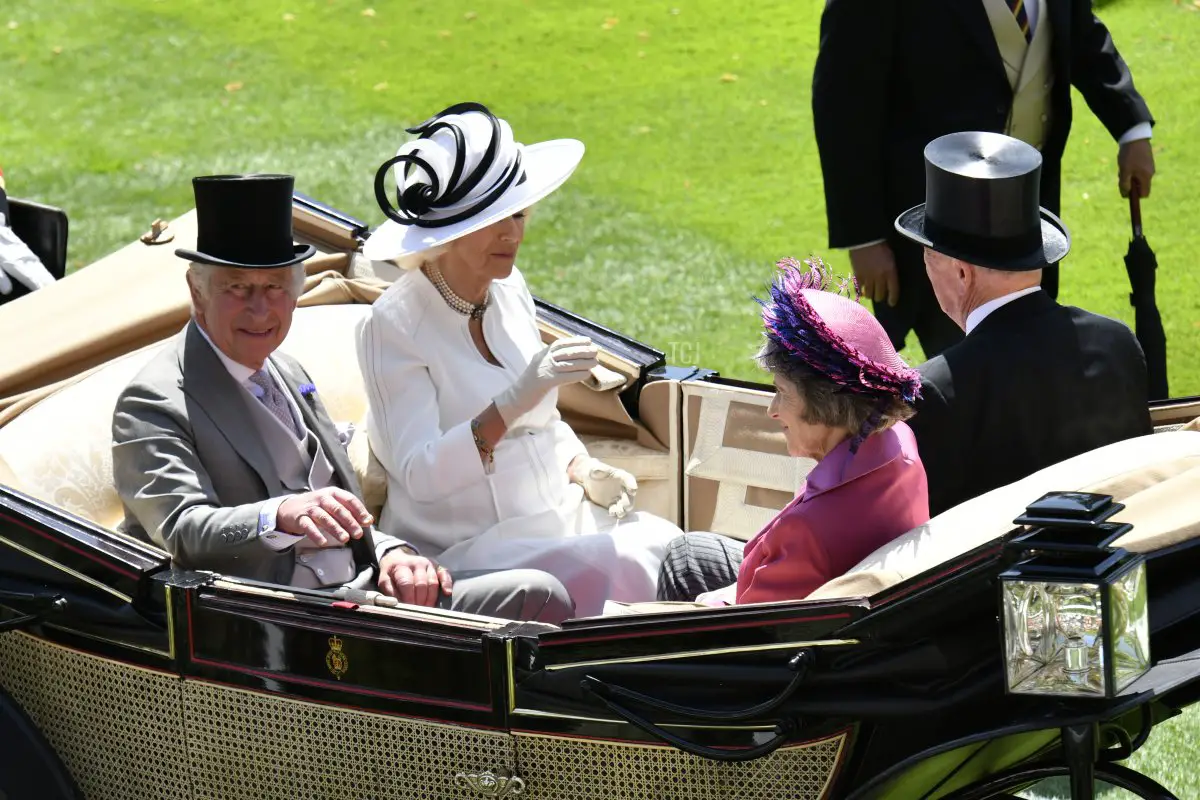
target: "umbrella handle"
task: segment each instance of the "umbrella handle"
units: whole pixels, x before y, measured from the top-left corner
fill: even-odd
[[[1143,233],[1140,204],[1139,185],[1137,179],[1132,179],[1129,196],[1130,208],[1130,212],[1133,234],[1133,238],[1137,239],[1142,237]]]

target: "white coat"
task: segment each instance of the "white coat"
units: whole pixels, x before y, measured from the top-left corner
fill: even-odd
[[[491,304],[482,318],[485,340],[502,367],[487,362],[470,337],[467,317],[450,308],[427,277],[417,269],[405,274],[378,299],[358,332],[359,359],[367,386],[369,443],[388,476],[387,497],[379,527],[403,538],[451,570],[539,568],[560,578],[575,600],[577,617],[601,614],[606,600],[637,602],[655,599],[658,572],[669,541],[682,532],[671,522],[636,511],[618,522],[584,497],[581,487],[568,481],[566,466],[587,449],[557,412],[557,390],[549,392],[536,408],[518,420],[495,448],[493,472],[486,472],[469,426],[472,420],[513,383],[544,346],[537,326],[533,300],[519,271],[491,285]]]

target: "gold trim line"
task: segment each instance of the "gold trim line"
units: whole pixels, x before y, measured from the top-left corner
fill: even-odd
[[[516,710],[515,686],[515,663],[514,650],[515,642],[512,638],[505,640],[507,670],[505,678],[508,703],[508,710],[510,713]]]
[[[66,573],[77,579],[106,592],[128,603],[132,603],[132,597],[121,592],[88,576],[71,569],[60,563],[49,559],[42,555],[4,537],[0,537],[0,543],[7,545],[44,564]]]
[[[545,666],[544,670],[548,672],[574,668],[618,664],[673,660],[719,655],[724,655],[810,647],[849,645],[856,645],[861,642],[856,639],[835,639],[816,641],[777,643],[777,644],[722,648],[659,654],[644,656],[636,656],[565,663]]]
[[[619,725],[628,725],[625,720],[563,714],[532,709],[515,708],[510,712],[515,715],[537,718],[557,719]],[[726,725],[722,726],[699,724],[663,723],[657,723],[660,727],[699,730],[728,731],[775,731],[775,725]],[[564,738],[569,739],[573,737],[559,737],[554,735],[546,734],[549,738]],[[523,733],[519,735],[541,735],[539,734]],[[578,741],[594,741],[584,739]]]
[[[124,642],[62,626],[49,622],[43,622],[45,626],[61,632],[95,641],[103,642],[117,647],[135,650],[173,660],[172,654],[166,651],[151,647]],[[87,655],[96,655],[88,651],[79,650],[65,645],[60,645],[77,652]],[[44,639],[39,641],[56,644]],[[118,661],[117,663],[126,663]]]
[[[173,587],[167,583],[164,587],[165,593],[165,602],[167,618],[168,643],[169,657],[174,660],[176,653],[176,639],[174,618],[173,593]]]

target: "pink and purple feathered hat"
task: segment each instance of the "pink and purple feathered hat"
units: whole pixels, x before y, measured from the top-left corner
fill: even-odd
[[[819,258],[813,257],[801,263],[791,257],[777,261],[778,275],[769,290],[769,300],[757,300],[763,308],[762,317],[767,338],[790,356],[849,392],[877,401],[881,412],[890,400],[900,400],[911,406],[920,397],[921,375],[906,364],[895,350],[883,328],[869,311],[857,301],[860,293],[856,280],[834,281],[827,267]],[[852,289],[856,295],[852,298],[840,294]]]

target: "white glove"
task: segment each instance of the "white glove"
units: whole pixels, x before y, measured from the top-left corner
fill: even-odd
[[[555,341],[535,356],[521,376],[504,392],[494,399],[495,406],[509,428],[523,415],[531,411],[545,396],[548,392],[562,385],[586,380],[590,370],[598,365],[598,351],[588,337],[579,336],[563,338]]]
[[[626,471],[604,463],[593,457],[585,455],[581,457],[574,467],[572,480],[581,485],[588,500],[606,509],[611,516],[621,520],[632,508],[638,485],[634,476]]]
[[[54,278],[42,264],[40,260],[16,234],[8,227],[0,226],[0,294],[10,294],[14,288],[10,276],[31,290],[36,290],[54,283]]]

